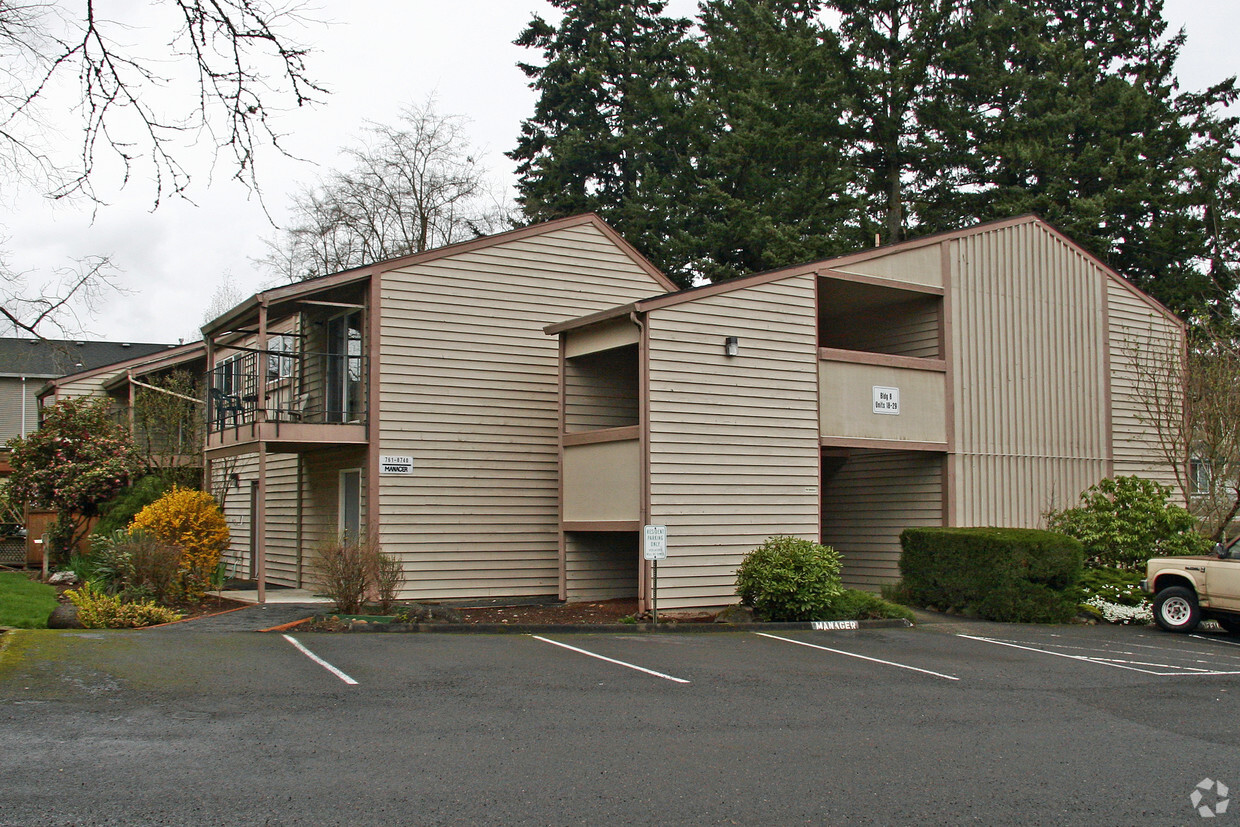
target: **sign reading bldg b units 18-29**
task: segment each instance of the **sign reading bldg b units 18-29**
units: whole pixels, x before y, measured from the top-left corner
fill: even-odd
[[[873,404],[872,410],[874,414],[899,415],[900,411],[900,393],[899,388],[878,386],[872,386]]]

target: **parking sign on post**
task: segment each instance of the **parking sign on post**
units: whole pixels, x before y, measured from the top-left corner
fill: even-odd
[[[660,525],[645,525],[643,533],[643,547],[644,559],[653,563],[652,589],[652,614],[653,620],[657,625],[657,583],[658,561],[666,559],[667,555],[667,527]]]

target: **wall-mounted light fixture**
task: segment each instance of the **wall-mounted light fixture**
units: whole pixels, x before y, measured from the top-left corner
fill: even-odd
[[[727,336],[725,339],[725,356],[734,357],[739,354],[739,339],[735,336]]]

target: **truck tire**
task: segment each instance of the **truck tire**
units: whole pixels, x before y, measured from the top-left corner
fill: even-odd
[[[1153,616],[1158,625],[1165,630],[1172,632],[1187,633],[1193,631],[1200,623],[1200,612],[1195,591],[1178,585],[1160,590],[1155,597],[1153,603]]]

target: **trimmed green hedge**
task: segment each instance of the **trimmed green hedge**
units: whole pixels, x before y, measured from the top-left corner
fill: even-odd
[[[943,610],[951,609],[992,620],[1010,622],[1066,622],[1075,614],[1077,586],[1082,572],[1083,548],[1079,541],[1058,533],[1033,529],[986,528],[910,528],[901,533],[902,552],[900,566],[904,584],[915,605],[932,605]]]

